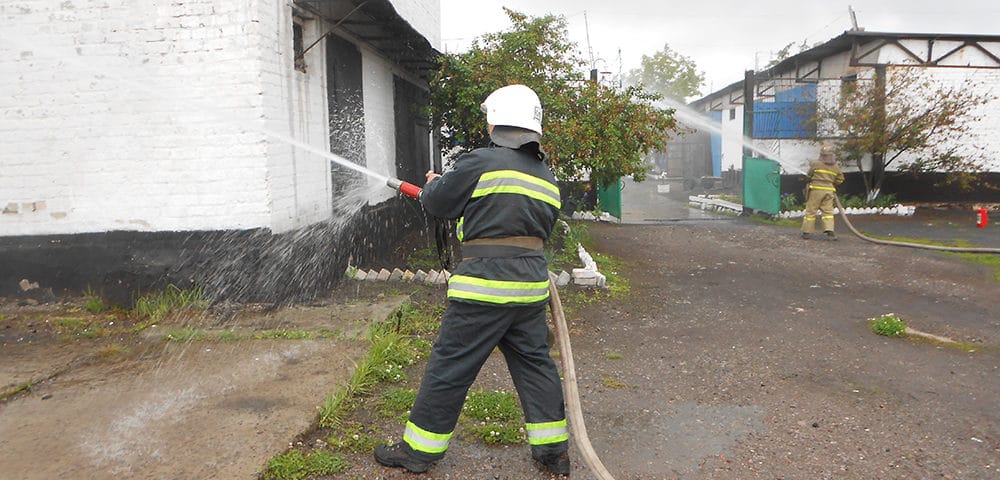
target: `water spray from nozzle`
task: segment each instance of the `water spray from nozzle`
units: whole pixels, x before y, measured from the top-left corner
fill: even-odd
[[[388,187],[398,191],[402,194],[414,199],[419,199],[422,188],[410,183],[394,178],[388,178],[386,183]]]

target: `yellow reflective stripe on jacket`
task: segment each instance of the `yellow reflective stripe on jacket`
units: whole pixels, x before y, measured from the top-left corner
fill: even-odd
[[[456,228],[456,238],[460,241],[462,241],[464,237],[463,227],[464,221],[464,216],[460,217],[457,223]]]
[[[550,204],[560,209],[561,205],[559,190],[557,186],[542,179],[514,170],[499,170],[484,173],[480,178],[471,198],[475,198],[497,193],[520,194]]]
[[[836,191],[835,187],[830,186],[830,187],[825,186],[813,185],[809,185],[809,188],[812,189],[828,191]]]
[[[549,280],[533,282],[490,280],[463,275],[452,275],[449,279],[448,298],[455,298],[500,304],[519,303],[533,303],[546,300],[549,296]]]
[[[446,451],[453,433],[439,434],[422,429],[411,422],[407,421],[403,438],[412,449],[419,452],[434,454],[442,453]]]
[[[543,445],[567,441],[569,436],[568,433],[567,422],[565,419],[560,421],[541,423],[526,423],[529,445]]]

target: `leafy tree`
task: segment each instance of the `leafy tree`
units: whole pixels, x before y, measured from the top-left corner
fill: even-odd
[[[634,69],[629,72],[627,78],[629,84],[636,85],[641,85],[648,91],[670,98],[682,101],[686,98],[699,95],[700,88],[704,83],[704,73],[697,72],[695,63],[689,58],[671,49],[666,43],[662,50],[650,56],[643,55],[640,62],[640,68]]]
[[[843,137],[840,149],[842,155],[862,172],[868,200],[872,201],[879,196],[887,168],[902,157],[912,159],[900,169],[915,172],[945,172],[947,180],[968,186],[986,166],[982,147],[958,140],[969,137],[970,125],[982,118],[974,113],[977,108],[997,97],[982,90],[975,81],[968,79],[957,86],[934,82],[922,68],[904,67],[890,70],[878,70],[873,79],[844,82],[835,109],[820,108],[820,116],[830,119]],[[865,171],[863,159],[868,155],[871,159],[871,167]]]
[[[513,24],[511,30],[485,35],[477,39],[468,52],[442,56],[440,69],[431,84],[431,113],[436,126],[441,127],[443,150],[450,153],[462,153],[487,144],[489,140],[484,117],[480,110],[481,103],[493,90],[516,82],[531,87],[539,96],[543,106],[543,144],[556,177],[563,180],[577,179],[588,172],[591,180],[601,186],[610,185],[622,176],[632,176],[639,180],[645,179],[646,168],[643,158],[648,151],[664,147],[668,133],[675,128],[672,111],[657,109],[652,102],[657,98],[636,88],[614,89],[587,81],[582,73],[585,63],[577,57],[575,45],[569,41],[564,17],[555,16],[531,17],[505,8]]]

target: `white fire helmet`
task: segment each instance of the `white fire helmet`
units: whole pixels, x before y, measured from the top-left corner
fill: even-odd
[[[542,108],[538,97],[532,89],[524,85],[515,84],[499,88],[488,96],[481,106],[482,111],[487,114],[487,123],[496,126],[509,126],[522,128],[542,134],[541,122],[542,116]]]

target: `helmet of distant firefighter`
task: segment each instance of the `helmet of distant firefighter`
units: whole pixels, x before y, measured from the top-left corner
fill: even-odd
[[[820,149],[820,160],[824,163],[831,164],[835,163],[834,151],[832,146],[828,145],[823,145]]]
[[[536,93],[530,87],[516,84],[503,87],[490,94],[481,105],[481,109],[486,115],[488,124],[496,126],[507,126],[521,128],[542,134],[541,122],[542,116],[542,109],[540,101]]]

